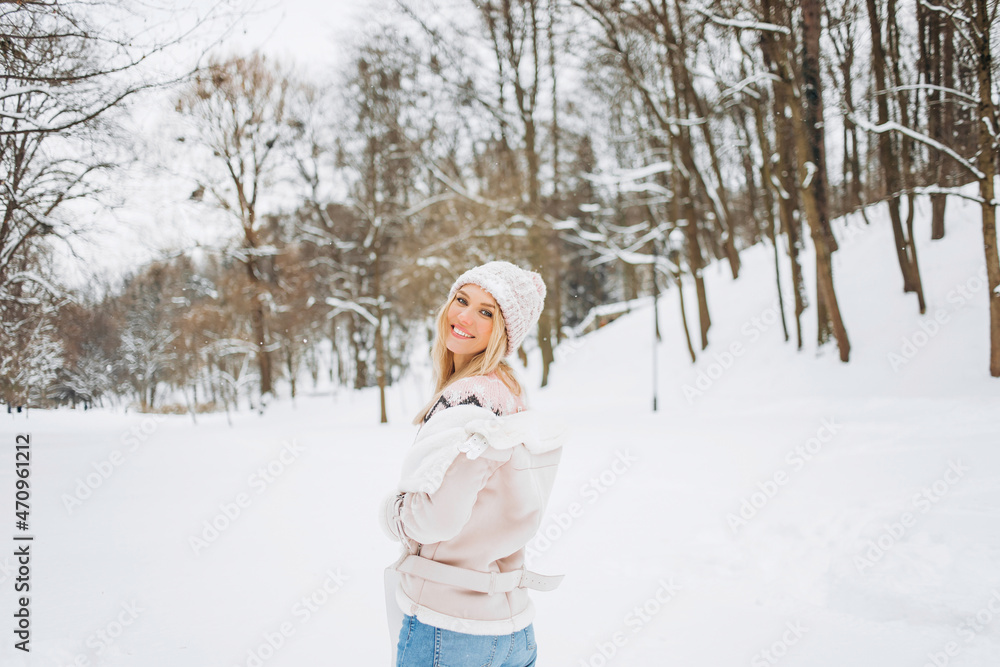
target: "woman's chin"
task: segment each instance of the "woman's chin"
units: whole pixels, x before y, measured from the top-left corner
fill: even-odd
[[[449,340],[445,346],[454,354],[461,355],[467,355],[472,356],[482,351],[485,347],[480,348],[477,346],[470,345],[456,340]]]

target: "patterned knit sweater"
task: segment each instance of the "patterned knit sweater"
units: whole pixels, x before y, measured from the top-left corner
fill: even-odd
[[[433,414],[445,408],[466,404],[471,404],[489,409],[499,416],[525,411],[524,395],[515,396],[495,371],[487,375],[463,378],[449,385],[424,417],[423,422],[428,421]]]

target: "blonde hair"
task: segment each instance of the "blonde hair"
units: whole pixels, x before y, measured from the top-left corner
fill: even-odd
[[[494,312],[492,330],[485,349],[477,354],[459,371],[455,372],[454,355],[445,342],[450,330],[447,313],[452,302],[458,295],[454,295],[439,308],[436,320],[437,333],[432,350],[432,365],[437,379],[435,392],[432,398],[418,413],[412,423],[421,424],[429,411],[433,408],[445,389],[456,381],[468,377],[486,375],[495,372],[516,397],[522,395],[522,389],[511,367],[504,359],[507,343],[506,325],[502,313],[498,307]]]

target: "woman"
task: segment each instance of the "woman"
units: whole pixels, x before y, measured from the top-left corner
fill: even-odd
[[[563,427],[551,427],[525,406],[524,393],[505,359],[516,351],[542,311],[546,288],[539,274],[497,260],[468,270],[455,281],[439,313],[433,353],[438,391],[413,422],[421,425],[415,442],[406,457],[397,491],[386,498],[380,515],[385,533],[403,544],[402,555],[392,569],[400,574],[393,596],[403,615],[395,650],[397,667],[465,666],[534,667],[537,653],[532,622],[535,611],[525,589],[552,590],[562,577],[546,577],[524,570],[525,546],[539,527],[562,451]]]

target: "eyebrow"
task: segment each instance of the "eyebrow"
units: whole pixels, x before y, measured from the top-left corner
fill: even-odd
[[[480,305],[483,305],[495,308],[497,307],[495,303],[491,302],[480,302]],[[469,295],[463,290],[459,289],[458,292],[467,298],[469,298]]]

